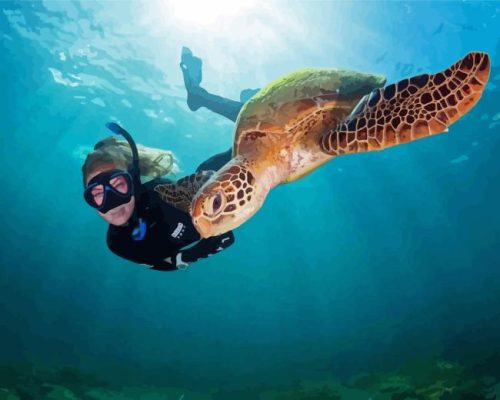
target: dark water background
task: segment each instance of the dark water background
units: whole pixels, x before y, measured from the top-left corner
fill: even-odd
[[[394,370],[416,360],[449,360],[478,375],[500,378],[500,2],[368,2],[285,2],[246,4],[239,13],[222,11],[212,16],[219,5],[186,13],[171,2],[0,2],[0,164],[2,193],[0,197],[0,361],[4,375],[15,365],[33,365],[48,369],[66,365],[118,384],[156,384],[206,392],[213,388],[257,393],[261,389],[313,378],[343,380],[362,372]],[[260,87],[282,74],[304,66],[332,66],[387,74],[389,83],[415,74],[443,69],[471,50],[487,51],[493,60],[490,82],[479,104],[445,134],[388,150],[339,158],[300,181],[275,189],[260,212],[236,232],[236,244],[225,252],[191,266],[187,272],[160,273],[142,268],[110,254],[105,243],[106,224],[83,202],[80,169],[84,152],[107,134],[103,124],[117,119],[133,133],[138,143],[175,151],[183,173],[190,173],[199,162],[231,146],[233,123],[204,109],[194,113],[187,109],[179,61],[181,46],[187,45],[204,60],[204,86],[215,93],[234,98],[246,87]]]

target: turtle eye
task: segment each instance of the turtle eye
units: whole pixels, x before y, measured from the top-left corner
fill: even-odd
[[[217,193],[213,194],[206,199],[205,204],[204,210],[207,215],[211,217],[213,217],[220,213],[223,207],[225,201],[224,197],[221,192],[215,192]]]
[[[222,199],[220,193],[216,193],[218,194],[213,198],[212,207],[214,212],[217,212],[220,208],[222,204]]]

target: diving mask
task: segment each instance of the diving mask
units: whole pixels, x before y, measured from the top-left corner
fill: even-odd
[[[109,171],[102,172],[91,179],[85,189],[84,194],[84,198],[89,205],[104,214],[110,210],[129,202],[134,194],[133,178],[129,172],[122,170],[117,169]]]

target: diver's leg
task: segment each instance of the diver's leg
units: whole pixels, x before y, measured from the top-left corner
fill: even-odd
[[[202,107],[204,107],[235,122],[243,103],[218,96],[210,93],[205,89],[200,87],[202,76],[202,60],[194,56],[189,48],[183,46],[182,50],[180,66],[183,73],[184,81],[187,92],[187,100],[188,106],[193,112]]]
[[[240,93],[240,102],[244,103],[247,101],[257,93],[260,89],[261,88],[253,89],[248,88],[243,90]]]
[[[197,167],[196,172],[201,171],[207,171],[212,170],[217,171],[228,162],[232,159],[232,147],[230,149],[224,152],[216,154],[202,163]]]
[[[192,92],[191,96],[192,100],[198,107],[198,108],[202,106],[206,108],[235,122],[240,111],[244,103],[242,103],[215,95],[210,93],[204,89],[199,87]]]

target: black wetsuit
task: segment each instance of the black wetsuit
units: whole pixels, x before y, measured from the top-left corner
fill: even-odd
[[[232,231],[222,235],[200,240],[200,236],[192,223],[190,215],[178,209],[162,200],[154,189],[156,185],[172,181],[157,178],[142,185],[143,189],[140,198],[136,200],[136,216],[144,221],[146,227],[145,234],[142,240],[134,240],[131,233],[136,224],[130,224],[123,226],[108,225],[107,244],[111,251],[119,256],[134,262],[145,265],[153,269],[166,271],[171,270],[182,269],[185,265],[221,251],[234,243],[234,236]],[[205,170],[217,170],[231,158],[230,152],[225,152],[211,158],[200,165],[196,171]],[[183,249],[194,243],[191,247]]]

